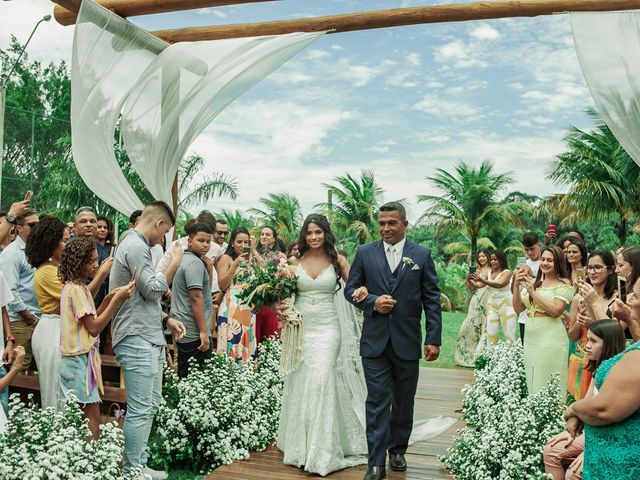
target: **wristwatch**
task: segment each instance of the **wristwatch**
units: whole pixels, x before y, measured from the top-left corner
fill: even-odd
[[[13,215],[9,213],[7,213],[6,215],[5,213],[5,218],[7,221],[8,222],[12,224],[16,224],[16,217]]]

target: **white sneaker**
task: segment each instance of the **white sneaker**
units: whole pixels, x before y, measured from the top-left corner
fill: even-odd
[[[145,465],[142,470],[142,475],[144,475],[148,476],[151,480],[166,480],[168,479],[168,475],[166,472],[162,471],[154,470]]]

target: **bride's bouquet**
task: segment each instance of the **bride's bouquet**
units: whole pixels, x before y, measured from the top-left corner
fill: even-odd
[[[238,289],[235,296],[239,304],[248,305],[255,312],[266,306],[277,304],[283,300],[290,297],[295,293],[297,286],[297,275],[294,267],[288,264],[286,260],[280,258],[276,258],[262,266],[256,261],[250,262],[234,276],[234,283]]]

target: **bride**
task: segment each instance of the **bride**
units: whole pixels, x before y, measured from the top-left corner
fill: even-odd
[[[337,253],[335,246],[336,241],[325,215],[313,214],[306,218],[300,233],[298,256],[290,258],[290,263],[296,266],[298,280],[295,307],[302,316],[302,362],[285,376],[282,405],[276,446],[283,451],[285,464],[303,467],[306,471],[324,476],[332,472],[353,466],[367,463],[367,447],[365,429],[365,403],[367,394],[359,348],[361,325],[352,306],[347,303],[341,290],[348,276],[350,267],[345,257]],[[454,418],[440,417],[414,422],[410,443],[433,437],[443,432],[455,423]],[[358,302],[364,300],[369,293],[364,286],[354,291],[353,298]]]
[[[356,373],[358,358],[353,359],[351,368],[346,369],[340,364],[346,353],[342,347],[347,335],[354,336],[345,327],[344,315],[339,315],[335,300],[344,296],[335,294],[341,287],[341,279],[346,280],[349,273],[349,265],[345,257],[336,253],[335,238],[324,215],[312,214],[305,221],[301,230],[298,246],[300,256],[291,258],[290,263],[296,266],[298,277],[298,289],[294,306],[303,315],[303,360],[299,367],[285,377],[282,408],[277,439],[277,447],[284,452],[284,464],[303,466],[306,471],[324,476],[331,472],[367,462],[367,448],[363,418],[359,418],[356,402],[361,402],[363,409],[365,400],[364,381],[359,387],[348,380],[347,370]],[[367,293],[365,289],[354,293],[354,298],[363,299]]]

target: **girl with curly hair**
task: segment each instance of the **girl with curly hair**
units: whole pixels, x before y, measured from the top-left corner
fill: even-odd
[[[98,267],[98,255],[93,238],[79,237],[71,240],[63,250],[58,271],[59,277],[64,284],[60,303],[61,315],[61,326],[60,343],[62,356],[59,369],[59,382],[62,399],[72,392],[81,405],[94,439],[99,438],[100,413],[99,406],[100,398],[99,391],[103,393],[103,387],[101,375],[101,361],[99,351],[99,334],[119,308],[134,292],[135,284],[133,280],[128,284],[115,289],[107,295],[96,311],[92,295],[87,286],[88,279],[94,277]]]
[[[38,369],[38,379],[40,387],[42,408],[52,407],[57,409],[57,390],[60,349],[58,339],[60,335],[60,300],[63,286],[58,277],[58,265],[64,248],[70,237],[70,232],[66,225],[55,217],[45,216],[32,229],[25,246],[25,255],[30,264],[36,268],[34,276],[34,287],[42,315],[34,331],[32,338],[32,350]]]

